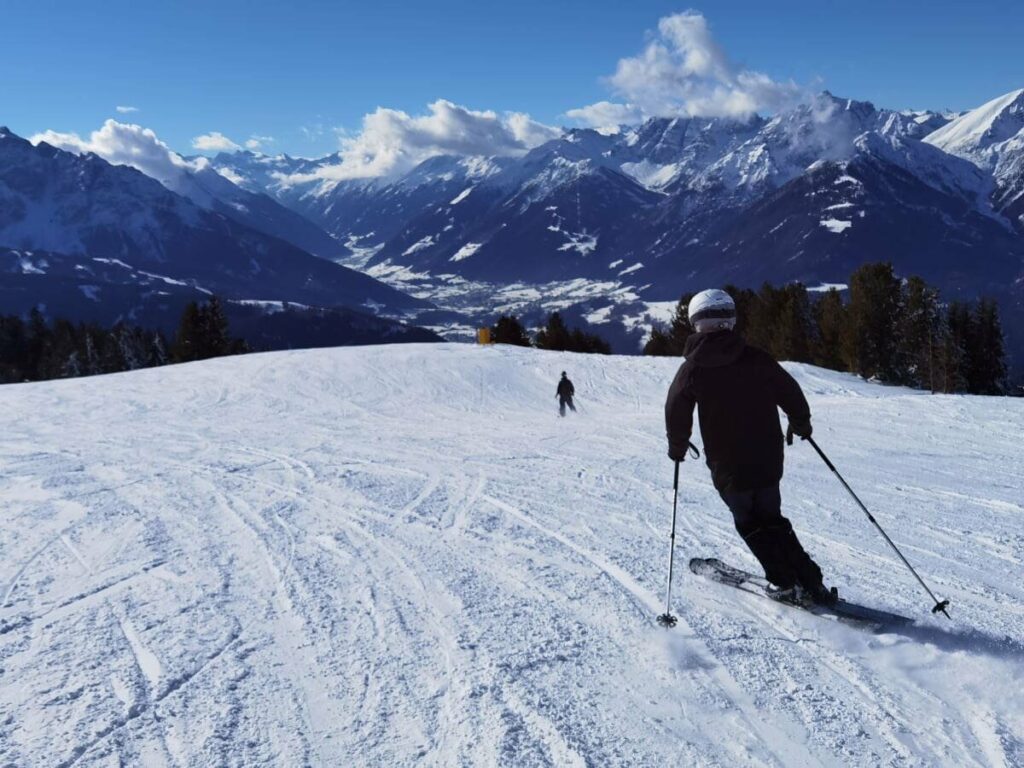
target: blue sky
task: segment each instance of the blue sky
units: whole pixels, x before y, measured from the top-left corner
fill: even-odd
[[[298,0],[289,3],[108,0],[102,4],[19,0],[4,4],[0,46],[0,121],[24,136],[50,129],[88,135],[110,117],[145,125],[177,151],[191,152],[195,137],[215,131],[240,144],[253,136],[264,137],[263,150],[315,156],[339,148],[339,132],[358,135],[364,115],[382,106],[421,116],[440,97],[475,110],[525,113],[548,126],[570,123],[567,112],[599,101],[641,102],[643,115],[664,108],[660,93],[638,92],[625,75],[610,84],[620,58],[637,57],[656,39],[659,20],[692,7],[704,16],[715,46],[729,62],[730,78],[749,70],[801,89],[827,88],[839,95],[871,100],[881,106],[962,110],[1024,85],[1024,3],[1018,2],[768,2],[761,0],[722,0],[692,5],[654,0],[520,0],[510,3],[486,3],[479,0],[338,2]],[[137,112],[117,114],[118,105],[138,108]],[[760,101],[773,105],[777,92]]]

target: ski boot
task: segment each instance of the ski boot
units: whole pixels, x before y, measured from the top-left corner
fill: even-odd
[[[818,605],[829,607],[835,606],[839,599],[837,587],[826,588],[824,584],[819,582],[811,588],[804,590],[810,601]]]

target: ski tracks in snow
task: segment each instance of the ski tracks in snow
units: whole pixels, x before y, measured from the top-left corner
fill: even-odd
[[[187,764],[430,766],[863,765],[1016,765],[1024,752],[1022,645],[1000,640],[1024,624],[1011,602],[1019,589],[984,570],[989,555],[1011,570],[1021,566],[1019,482],[1014,475],[1014,429],[987,436],[984,409],[972,399],[912,397],[829,373],[801,369],[821,424],[852,436],[854,448],[836,457],[853,478],[873,477],[867,500],[894,518],[894,534],[954,600],[954,611],[980,627],[970,634],[928,620],[905,635],[863,633],[691,578],[681,563],[694,554],[747,558],[701,464],[686,462],[681,483],[674,609],[681,623],[668,634],[652,623],[662,606],[671,504],[670,463],[664,460],[660,405],[674,362],[441,346],[260,355],[111,377],[103,390],[46,384],[2,392],[28,413],[50,413],[53,420],[22,419],[0,460],[0,490],[10,502],[11,522],[0,541],[11,565],[0,574],[0,663],[7,684],[0,695],[0,721],[16,724],[0,738],[0,761],[23,765]],[[798,451],[788,457],[784,497],[795,524],[843,589],[881,606],[909,610],[920,605],[913,586],[892,575],[888,555],[841,506],[820,467]],[[954,475],[923,471],[932,458],[915,458],[913,430],[942,434],[955,423],[963,429],[964,475],[996,463],[999,483],[972,486]],[[547,379],[565,368],[587,389],[585,411],[555,419]],[[898,423],[910,436],[889,439],[862,431],[865,421]],[[943,569],[942,553],[955,542],[967,543],[963,561]],[[999,418],[1024,427],[1024,416],[1009,410]]]

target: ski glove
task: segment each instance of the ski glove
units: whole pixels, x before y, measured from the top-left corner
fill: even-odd
[[[678,449],[673,446],[670,446],[668,452],[668,457],[675,462],[681,462],[685,461],[687,453],[687,448]]]
[[[786,435],[786,444],[792,446],[794,441],[794,435],[798,436],[802,439],[806,439],[812,436],[813,429],[811,425],[810,418],[805,419],[790,419]]]
[[[677,449],[674,445],[670,445],[668,452],[669,458],[678,463],[679,462],[684,462],[688,453],[694,458],[700,458],[700,452],[692,442],[688,442],[686,446],[681,449]]]

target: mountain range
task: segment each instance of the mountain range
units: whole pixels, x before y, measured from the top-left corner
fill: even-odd
[[[0,135],[0,246],[106,258],[238,299],[270,299],[359,308],[428,325],[444,335],[458,337],[504,310],[536,323],[553,308],[609,337],[618,351],[636,351],[652,325],[666,320],[680,294],[710,286],[800,280],[812,287],[841,283],[864,261],[891,261],[900,275],[918,274],[940,287],[946,299],[991,295],[1000,299],[1011,348],[1020,359],[1024,340],[1024,89],[961,114],[883,109],[826,92],[770,118],[658,118],[613,132],[574,128],[520,156],[433,156],[406,173],[374,178],[347,178],[342,154],[310,159],[236,151],[191,164],[189,173],[153,181],[132,169]],[[11,194],[35,201],[11,220]],[[69,179],[92,179],[73,195]]]
[[[344,342],[357,313],[361,336],[369,325],[379,327],[381,338],[401,336],[399,324],[388,318],[400,318],[430,306],[368,276],[327,260],[347,251],[319,227],[266,196],[242,190],[217,173],[185,174],[163,183],[128,166],[111,164],[94,154],[79,155],[42,143],[35,145],[0,128],[0,306],[6,312],[22,313],[38,305],[51,315],[106,323],[125,321],[171,330],[185,303],[218,294],[229,302],[229,314],[248,321],[251,342],[262,347],[264,335],[250,319],[257,307],[268,317],[291,307],[317,311],[316,326],[335,321],[331,341]],[[301,333],[285,341],[275,334],[280,346],[304,342]],[[322,247],[321,258],[298,246]],[[417,341],[432,335],[413,333]],[[269,324],[280,327],[280,317]]]
[[[682,292],[727,283],[743,285],[800,280],[812,286],[843,283],[855,267],[868,260],[890,260],[901,274],[919,274],[942,288],[946,297],[999,296],[1017,349],[1024,329],[1021,282],[1024,264],[1024,91],[1016,91],[963,114],[891,110],[825,93],[772,118],[660,118],[611,134],[576,128],[518,158],[436,156],[399,178],[330,180],[338,155],[312,161],[239,152],[215,156],[212,166],[248,189],[262,191],[321,225],[354,252],[344,262],[446,308],[478,318],[501,309],[517,310],[536,322],[544,310],[561,309],[613,337],[621,350],[632,349]]]

